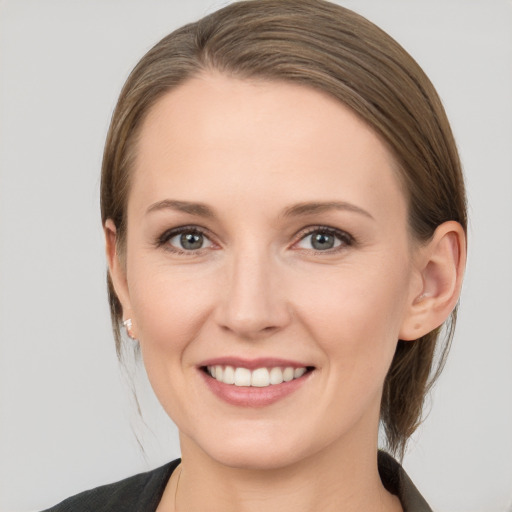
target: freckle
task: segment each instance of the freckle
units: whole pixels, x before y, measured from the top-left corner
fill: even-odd
[[[421,326],[421,324],[417,323],[417,325],[416,323],[414,327],[416,330],[419,329]]]

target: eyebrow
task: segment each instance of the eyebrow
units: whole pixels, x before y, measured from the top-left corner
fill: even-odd
[[[160,201],[153,204],[147,209],[146,214],[148,214],[157,211],[168,209],[179,211],[197,216],[210,218],[214,216],[213,211],[207,206],[201,203],[196,203],[192,202],[167,199]]]
[[[285,209],[282,215],[285,218],[303,216],[322,213],[332,210],[339,210],[355,212],[365,216],[371,219],[374,219],[370,213],[363,209],[348,202],[330,201],[328,202],[306,202],[296,204]],[[210,218],[214,217],[214,213],[209,207],[202,203],[166,199],[153,204],[147,209],[146,214],[162,210],[169,209],[183,212],[189,214],[202,217]]]
[[[373,216],[365,210],[357,206],[347,202],[330,201],[328,202],[311,202],[299,203],[285,209],[283,215],[285,217],[306,216],[306,215],[322,213],[332,210],[340,210],[354,212],[365,216],[373,220],[374,220]]]

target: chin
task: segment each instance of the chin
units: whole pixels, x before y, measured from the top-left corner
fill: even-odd
[[[263,447],[255,443],[251,445],[232,447],[221,447],[208,455],[219,463],[228,467],[255,471],[264,470],[275,470],[295,464],[303,458],[304,454],[300,453],[294,448],[277,449],[273,443],[269,443]]]
[[[280,428],[278,432],[261,425],[255,424],[251,426],[238,425],[236,430],[222,429],[216,432],[209,431],[207,436],[195,436],[189,439],[195,447],[199,447],[206,456],[215,462],[231,468],[243,469],[256,471],[261,470],[273,470],[291,466],[310,456],[316,451],[321,451],[322,446],[316,446],[303,441],[308,437],[296,431],[290,436],[289,429]],[[241,434],[245,429],[249,435]],[[194,446],[190,447],[195,450]]]

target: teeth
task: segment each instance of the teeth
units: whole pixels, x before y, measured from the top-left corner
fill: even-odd
[[[302,367],[303,368],[296,368],[294,371],[294,378],[300,378],[306,372],[306,368]]]
[[[290,367],[286,367],[283,372],[283,380],[286,382],[293,380],[294,376],[294,369]]]
[[[256,387],[266,387],[270,385],[270,380],[269,371],[265,368],[260,368],[252,371],[251,382],[251,386]]]
[[[281,369],[282,368],[275,367],[270,370],[270,384],[274,385],[279,384],[283,382],[283,373]]]
[[[250,386],[251,384],[251,371],[245,368],[236,368],[234,374],[234,384],[237,386]]]
[[[235,371],[233,367],[231,366],[226,366],[224,370],[222,381],[227,384],[234,384],[235,382]]]
[[[298,368],[288,367],[282,368],[278,367],[266,368],[259,368],[252,371],[246,368],[240,367],[235,368],[231,366],[214,365],[216,366],[208,366],[207,370],[210,376],[220,382],[227,384],[243,387],[267,387],[270,385],[275,385],[290,381],[299,378],[305,374],[307,370],[304,366]]]

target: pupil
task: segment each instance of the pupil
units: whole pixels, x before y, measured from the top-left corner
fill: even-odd
[[[320,250],[324,250],[332,248],[334,245],[334,237],[331,235],[323,233],[315,233],[312,238],[312,245],[315,249]]]
[[[200,249],[203,243],[203,235],[196,233],[183,233],[180,238],[180,242],[183,248],[189,250],[193,250]]]

